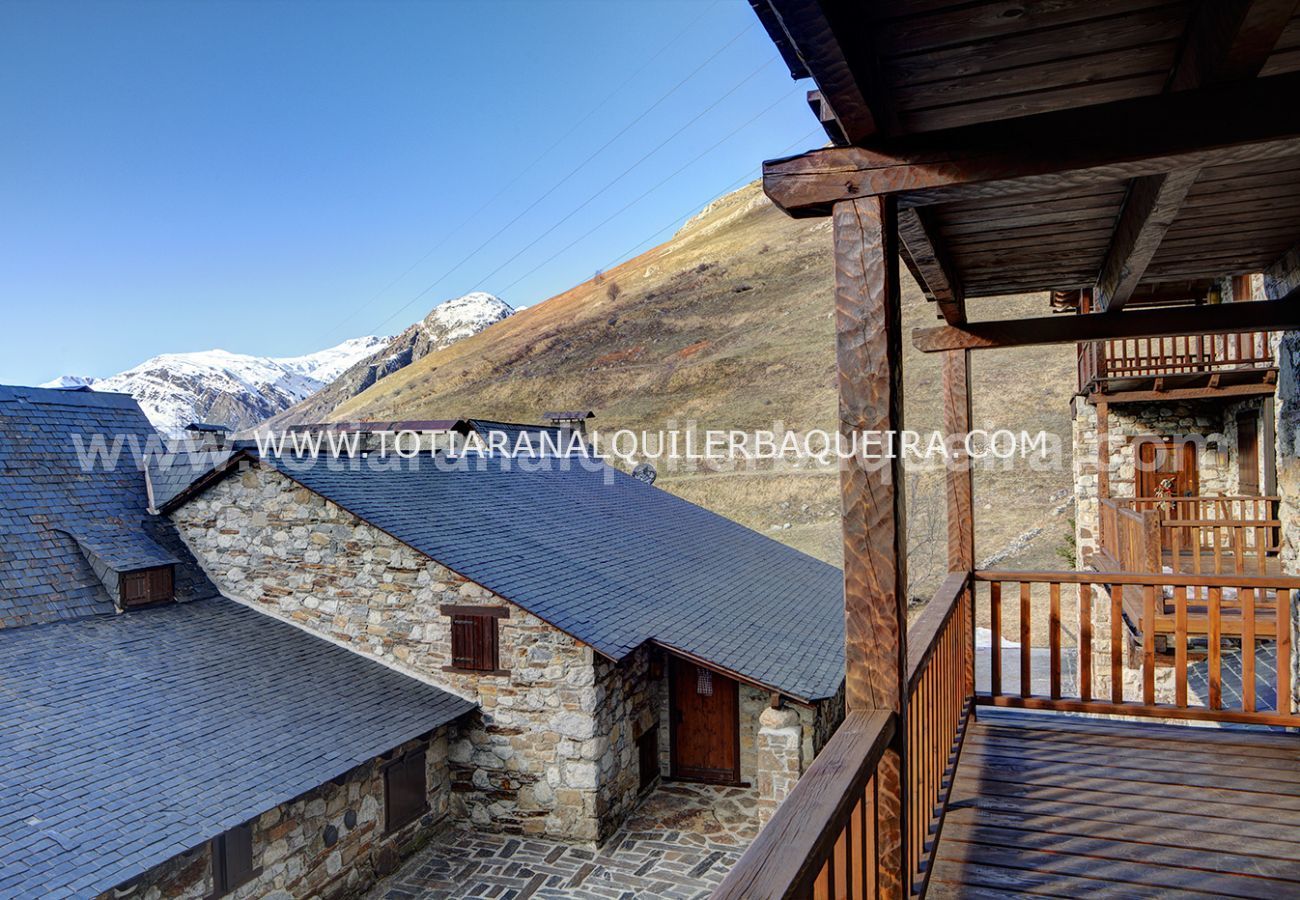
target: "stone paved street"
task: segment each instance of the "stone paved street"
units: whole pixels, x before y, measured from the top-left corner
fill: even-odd
[[[617,834],[597,850],[552,841],[450,829],[367,895],[370,900],[413,900],[417,898],[492,898],[496,900],[523,900],[527,898],[706,898],[757,834],[753,789],[676,783],[657,786]]]

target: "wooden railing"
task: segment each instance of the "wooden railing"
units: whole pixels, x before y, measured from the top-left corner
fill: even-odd
[[[895,733],[897,716],[885,711],[849,712],[846,718],[714,894],[715,900],[750,900],[754,898],[877,897],[877,767]]]
[[[923,894],[928,881],[932,854],[939,837],[955,767],[972,706],[969,701],[974,682],[972,630],[970,612],[969,576],[965,573],[950,574],[932,600],[908,629],[908,701],[906,709],[906,751],[905,756],[907,813],[906,865],[916,893]]]
[[[1174,336],[1083,342],[1078,345],[1079,388],[1084,390],[1094,381],[1110,378],[1147,377],[1203,373],[1242,368],[1272,368],[1275,364],[1270,348],[1268,332],[1248,332],[1230,335],[1208,335]]]
[[[730,900],[761,898],[875,898],[879,879],[877,852],[877,767],[898,727],[899,716],[883,711],[850,711],[847,717],[713,896]],[[931,855],[940,831],[952,774],[972,707],[970,687],[974,682],[969,575],[959,573],[948,576],[929,605],[908,629],[908,701],[904,716],[904,862],[912,893],[924,893]]]
[[[1280,550],[1280,522],[1277,497],[1221,497],[1145,498],[1103,498],[1099,504],[1101,548],[1121,572],[1159,572],[1165,567],[1194,574],[1268,574],[1268,559]]]
[[[1102,498],[1099,502],[1101,548],[1115,564],[1120,571],[1137,572],[1155,572],[1161,570],[1160,552],[1159,513],[1154,510],[1138,510],[1129,508],[1110,498]]]
[[[1293,714],[1290,658],[1292,602],[1300,577],[1219,576],[1073,572],[977,571],[975,581],[987,585],[987,620],[992,634],[988,678],[976,682],[976,703],[1026,708],[1260,724],[1300,726],[1300,716]],[[1240,638],[1240,701],[1231,705],[1225,701],[1223,671],[1224,637]],[[1140,688],[1126,691],[1124,655],[1129,636],[1126,617],[1136,625],[1141,639]],[[1275,662],[1274,699],[1262,703],[1257,683],[1257,651],[1267,642],[1273,646]],[[1205,698],[1195,703],[1189,685],[1191,640],[1205,643]],[[1159,666],[1172,672],[1172,683],[1157,696],[1157,634],[1172,639],[1172,667]],[[1006,671],[1003,663],[1013,648],[1003,647],[1005,617],[1012,611],[1017,619],[1014,673]],[[1034,691],[1034,641],[1040,643],[1039,661],[1046,664],[1046,690]],[[1094,634],[1093,610],[1106,611],[1106,634]],[[1063,600],[1073,600],[1078,618],[1071,624],[1062,614]],[[1066,668],[1063,635],[1073,641],[1072,665]],[[1109,647],[1100,654],[1094,653],[1094,643],[1108,639]],[[1035,634],[1034,622],[1046,623],[1047,634]],[[1104,696],[1094,696],[1097,684],[1105,684]],[[1005,682],[1014,674],[1016,684],[1010,691]],[[977,600],[977,619],[984,606]],[[1076,593],[1063,598],[1063,588]]]

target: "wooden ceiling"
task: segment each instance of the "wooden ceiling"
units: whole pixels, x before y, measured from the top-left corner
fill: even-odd
[[[1057,135],[1016,128],[1036,116],[1147,98],[1300,72],[1300,4],[1293,0],[901,0],[849,3],[809,0],[749,0],[796,77],[814,77],[818,89],[809,98],[834,143],[887,154],[894,147],[942,145],[942,136],[1005,126],[1008,140],[1051,149]],[[990,197],[968,197],[903,209],[899,222],[905,260],[949,322],[965,321],[964,298],[1044,290],[1094,289],[1101,308],[1116,310],[1145,296],[1174,297],[1176,284],[1200,291],[1208,278],[1261,270],[1277,260],[1300,237],[1300,159],[1300,155],[1202,167],[1181,164],[1178,169]],[[1195,126],[1212,133],[1219,122],[1207,119]]]

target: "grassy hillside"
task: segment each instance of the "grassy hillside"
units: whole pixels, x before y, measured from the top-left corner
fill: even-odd
[[[777,421],[793,429],[835,428],[831,239],[828,220],[792,221],[772,207],[755,184],[714,202],[666,244],[415,363],[333,410],[333,419],[433,418],[471,416],[534,422],[545,409],[594,408],[600,431],[657,429],[694,420],[699,429],[768,429]],[[831,562],[839,563],[837,473],[810,468],[779,472],[673,472],[660,465],[660,486]],[[1002,472],[981,472],[976,479],[977,551],[981,557],[1001,552],[1032,526],[1044,528],[1003,565],[1049,565],[1067,528],[1067,511],[1050,514],[1069,490],[1068,439],[1062,471],[1034,472],[1022,464]],[[1069,348],[1034,349],[985,355],[975,360],[976,422],[982,426],[1042,429],[1068,436],[1074,360]],[[915,594],[927,592],[939,573],[944,528],[941,472],[909,476]],[[923,431],[939,427],[941,418],[939,360],[910,350],[906,360],[907,427]],[[904,278],[905,329],[934,323],[934,312],[913,283]],[[1043,296],[988,301],[999,317],[1047,310]]]

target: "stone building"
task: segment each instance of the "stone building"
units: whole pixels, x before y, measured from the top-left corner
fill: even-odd
[[[156,435],[132,398],[114,394],[0,387],[0,688],[0,897],[328,897],[355,893],[389,870],[447,819],[450,803],[449,730],[473,708],[470,702],[220,596],[168,521],[148,514],[145,478],[126,448],[115,464],[78,457],[96,436],[143,446]]]
[[[158,503],[223,593],[477,703],[478,711],[449,739],[453,813],[480,828],[595,842],[609,835],[658,776],[757,786],[764,809],[773,808],[837,725],[843,713],[843,621],[839,570],[589,459],[326,457],[257,458],[249,453],[239,462]]]

